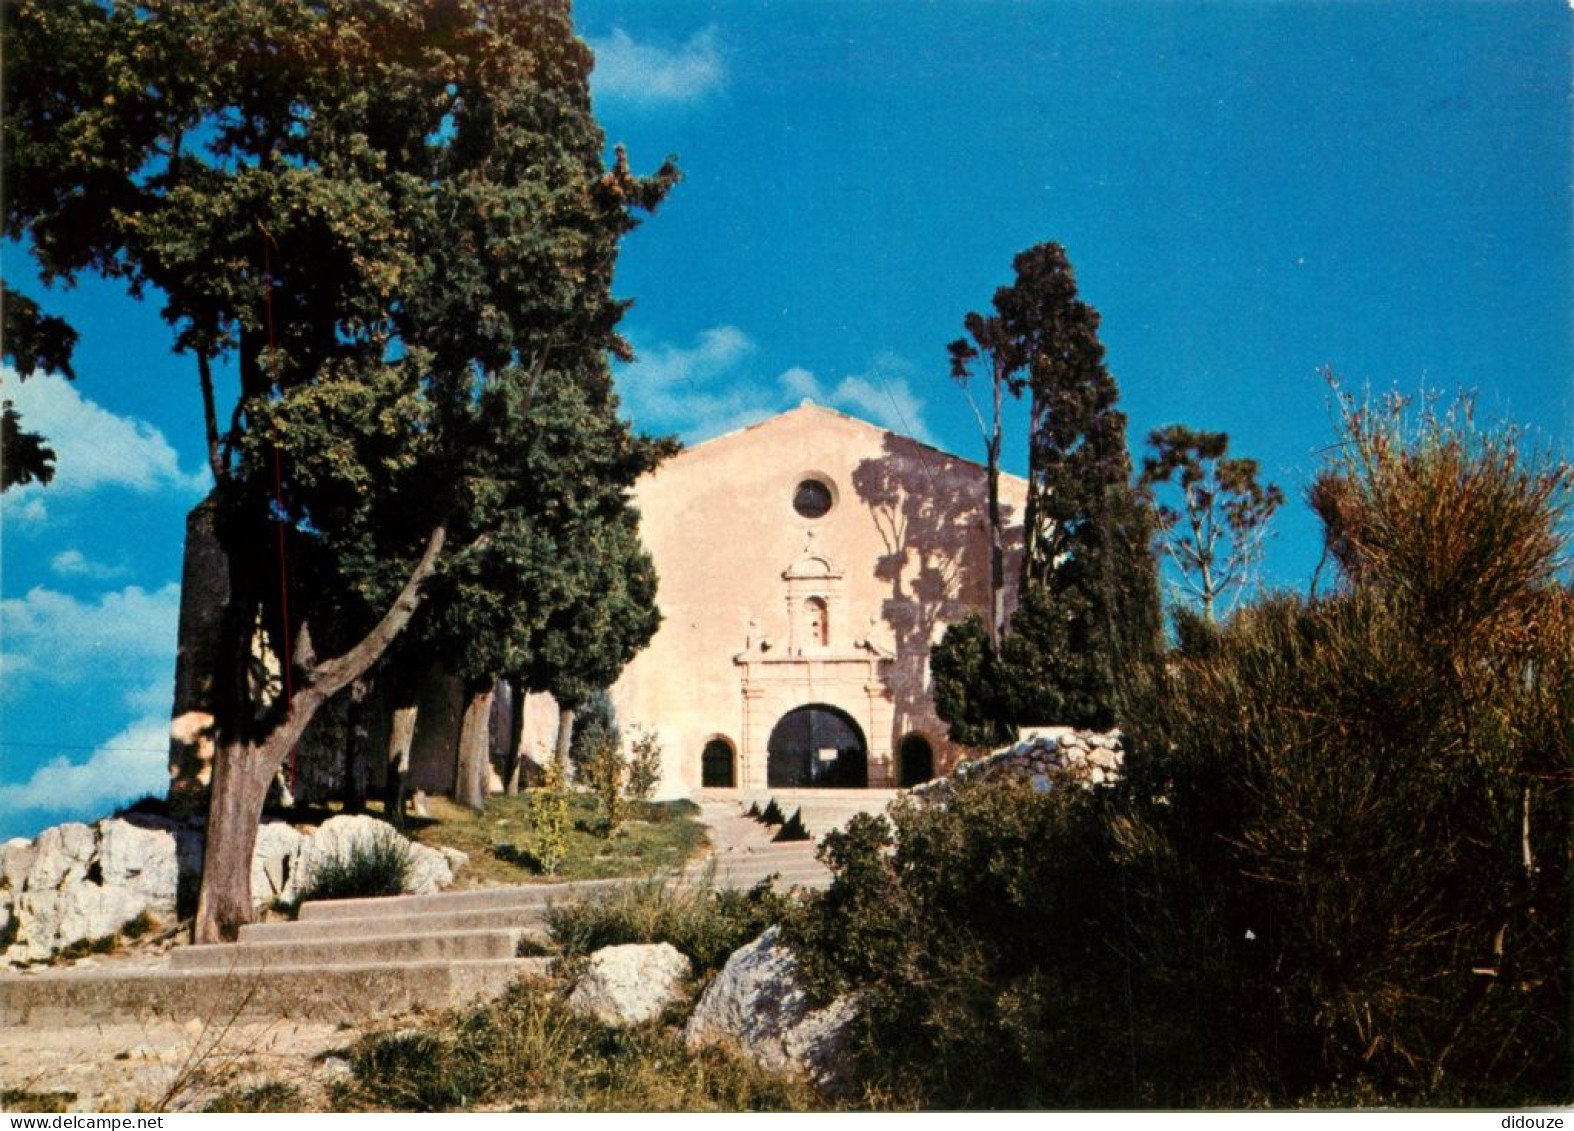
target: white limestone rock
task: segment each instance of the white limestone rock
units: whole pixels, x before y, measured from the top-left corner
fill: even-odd
[[[90,882],[73,882],[56,889],[26,890],[17,902],[19,925],[16,942],[5,956],[12,961],[32,962],[47,958],[56,950],[77,941],[103,938],[114,934],[123,926],[149,908],[149,900],[144,894],[122,887],[106,887]]]
[[[347,856],[356,844],[370,844],[383,837],[403,837],[385,821],[366,815],[340,815],[329,819],[304,840],[296,858],[296,865],[289,879],[288,888],[291,897],[310,885],[312,872],[325,860]],[[404,889],[411,894],[429,894],[443,889],[453,883],[453,871],[447,858],[440,851],[412,842],[406,842],[411,858],[411,869]]]
[[[34,855],[24,883],[25,890],[37,892],[60,889],[78,882],[85,878],[96,848],[96,837],[93,829],[85,824],[72,822],[45,829],[34,842]]]
[[[772,927],[757,939],[733,953],[718,976],[706,990],[685,1029],[685,1041],[691,1048],[713,1043],[732,1044],[762,1065],[773,1069],[802,1071],[827,1095],[842,1094],[850,1086],[855,1068],[850,1051],[850,1026],[859,1013],[855,999],[845,996],[820,1009],[813,1008],[799,977],[796,958],[779,937],[778,928]]]
[[[664,1009],[683,998],[685,985],[692,972],[690,960],[669,943],[653,944],[627,944],[603,948],[591,955],[587,972],[577,982],[567,1001],[568,1006],[577,1013],[594,1017],[606,1024],[620,1027],[638,1024],[660,1016]]]
[[[149,904],[162,911],[174,912],[179,882],[179,869],[176,840],[170,828],[140,827],[123,819],[111,818],[98,823],[98,860],[99,882],[106,888],[125,888],[144,896]]]
[[[20,892],[24,886],[27,876],[31,870],[37,854],[33,841],[23,838],[12,838],[0,847],[0,889]]]
[[[294,882],[299,863],[298,858],[307,837],[286,822],[271,821],[260,824],[253,856],[251,875],[251,886],[254,905],[265,905],[276,899],[290,899],[294,894]]]

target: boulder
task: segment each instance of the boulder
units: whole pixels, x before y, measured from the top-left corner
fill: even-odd
[[[113,935],[125,924],[150,908],[148,896],[125,887],[106,887],[90,882],[74,882],[58,888],[25,891],[17,902],[19,924],[16,942],[6,956],[13,961],[30,962],[46,959],[56,950],[77,941],[97,939]]]
[[[175,910],[179,881],[179,869],[176,838],[168,828],[140,827],[121,819],[111,818],[99,822],[98,865],[100,883],[106,887],[123,887],[145,896],[148,902],[162,911],[171,912]]]
[[[804,1072],[825,1095],[843,1094],[850,1088],[856,1067],[850,1049],[851,1025],[859,1013],[855,999],[845,996],[823,1007],[814,1009],[799,976],[796,958],[779,937],[778,928],[772,927],[757,939],[732,954],[721,972],[706,990],[685,1029],[685,1041],[691,1048],[714,1043],[733,1045],[764,1067]]]
[[[253,857],[251,879],[253,902],[258,905],[270,903],[276,899],[290,899],[294,893],[293,883],[298,867],[298,858],[307,837],[286,822],[271,821],[260,824]]]
[[[96,837],[92,828],[84,824],[72,822],[45,829],[35,841],[33,858],[25,880],[25,888],[34,892],[58,889],[78,882],[86,877],[96,846]]]
[[[619,1027],[641,1023],[658,1017],[666,1007],[683,999],[685,984],[692,973],[690,960],[670,944],[630,944],[606,947],[591,955],[587,972],[578,980],[566,1003],[577,1013],[594,1017],[606,1024]]]
[[[20,892],[33,865],[37,852],[32,841],[22,838],[13,838],[0,847],[0,889],[7,889],[13,892]]]
[[[340,815],[327,820],[312,834],[304,839],[296,858],[296,863],[287,885],[290,895],[298,895],[303,886],[309,884],[312,872],[323,860],[346,857],[357,844],[371,844],[383,837],[403,837],[386,822],[368,815]],[[453,872],[449,860],[442,852],[413,842],[406,842],[411,857],[411,867],[404,889],[411,894],[431,894],[453,883]]]

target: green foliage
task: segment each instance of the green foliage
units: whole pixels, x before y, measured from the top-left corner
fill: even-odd
[[[948,734],[952,741],[975,747],[999,746],[1015,741],[1017,730],[1012,720],[1012,709],[1005,695],[1007,689],[999,658],[990,644],[987,627],[976,615],[948,627],[942,639],[933,646],[930,659],[935,707],[938,714],[949,722]]]
[[[804,1110],[820,1106],[810,1086],[802,1080],[759,1068],[741,1057],[719,1049],[687,1050],[679,1035],[652,1024],[619,1031],[571,1012],[553,989],[543,984],[520,984],[499,1001],[462,1014],[450,1014],[425,1023],[430,1027],[362,1038],[351,1052],[356,1079],[338,1098],[344,1108],[431,1111],[483,1106],[533,1111],[695,1111]]]
[[[663,752],[659,739],[655,733],[641,728],[635,728],[628,768],[627,794],[630,798],[644,805],[650,801],[661,781]]]
[[[69,1112],[78,1097],[78,1093],[66,1091],[34,1091],[25,1089],[9,1088],[0,1091],[0,1110],[40,1114]]]
[[[1014,257],[1015,282],[995,292],[992,315],[968,314],[965,323],[975,343],[952,343],[953,371],[964,373],[972,360],[986,353],[1006,391],[1030,393],[1029,474],[1019,606],[996,649],[985,626],[953,625],[935,654],[937,711],[952,725],[952,739],[982,746],[999,742],[1019,724],[1055,723],[1103,729],[1117,717],[1123,695],[1159,653],[1160,623],[1156,572],[1150,551],[1151,521],[1132,489],[1125,416],[1114,409],[1119,391],[1104,364],[1096,311],[1080,300],[1070,262],[1061,246],[1046,242]]]
[[[550,876],[555,875],[569,849],[568,841],[569,821],[567,789],[561,764],[555,759],[550,759],[543,769],[541,787],[531,793],[530,814],[535,828],[530,844],[531,851],[542,872]]]
[[[205,1113],[292,1113],[302,1110],[300,1089],[295,1085],[280,1081],[271,1081],[253,1087],[227,1090],[219,1095],[204,1108]]]
[[[669,943],[691,959],[701,980],[718,971],[733,951],[753,940],[788,913],[789,898],[774,891],[768,879],[746,893],[666,880],[652,880],[615,889],[596,898],[553,908],[549,916],[550,931],[567,958],[586,956],[603,947],[631,943]]]
[[[897,807],[889,824],[862,820],[823,841],[835,883],[788,926],[816,995],[863,991],[865,1083],[909,1106],[1193,1107],[1280,1105],[1514,1106],[1569,1102],[1571,1093],[1568,893],[1574,885],[1574,591],[1560,574],[1570,469],[1523,454],[1512,436],[1475,434],[1465,413],[1427,410],[1410,426],[1398,406],[1347,406],[1340,456],[1321,481],[1332,552],[1345,574],[1341,593],[1322,602],[1277,596],[1241,610],[1221,626],[1178,616],[1180,647],[1136,685],[1125,716],[1128,780],[1117,789],[1035,791],[1008,783],[963,783],[943,808]]]
[[[865,1005],[860,1052],[866,1066],[865,1084],[906,1105],[958,1108],[1087,1107],[1127,1102],[1131,1082],[1126,977],[1108,894],[1112,867],[1101,828],[1104,797],[1074,788],[1037,794],[1021,783],[961,784],[944,809],[898,805],[890,821],[862,816],[823,840],[822,855],[836,876],[832,887],[787,928],[812,989],[820,998],[857,988]]]
[[[596,799],[600,816],[599,829],[603,836],[609,836],[621,823],[626,814],[624,791],[628,765],[618,747],[610,743],[605,743],[591,752],[584,765],[580,781]]]
[[[1123,835],[1138,898],[1165,914],[1138,918],[1138,952],[1146,966],[1169,973],[1182,996],[1209,1004],[1197,1024],[1236,1035],[1204,1072],[1251,1051],[1275,1094],[1295,1103],[1364,1088],[1392,1102],[1442,1104],[1564,1103],[1570,1096],[1568,848],[1574,825],[1567,786],[1574,777],[1574,596],[1556,577],[1565,549],[1560,533],[1570,470],[1525,456],[1512,435],[1478,435],[1464,412],[1426,408],[1412,425],[1399,401],[1360,405],[1344,399],[1344,444],[1314,493],[1346,585],[1333,600],[1274,599],[1238,613],[1225,628],[1192,642],[1139,702],[1128,727],[1128,765],[1144,796],[1164,799],[1137,809]]]
[[[605,689],[599,689],[575,710],[569,754],[569,761],[577,778],[583,778],[585,768],[593,753],[608,744],[615,746],[621,745],[621,733],[610,696]]]
[[[760,822],[766,825],[781,825],[785,820],[785,816],[775,798],[772,797],[759,817]]]
[[[1199,604],[1204,619],[1213,620],[1216,605],[1233,592],[1238,595],[1249,583],[1261,552],[1267,524],[1285,497],[1276,485],[1259,483],[1256,460],[1228,457],[1228,434],[1193,430],[1178,424],[1151,431],[1147,443],[1154,453],[1144,459],[1138,486],[1152,501],[1159,545],[1179,570],[1182,589]],[[1178,506],[1171,502],[1178,491]]]
[[[375,835],[353,840],[343,850],[315,860],[301,887],[300,901],[361,898],[402,894],[406,889],[413,865],[409,842],[391,827],[378,829]]]

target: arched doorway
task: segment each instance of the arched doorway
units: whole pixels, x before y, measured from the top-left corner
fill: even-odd
[[[731,744],[724,739],[714,738],[706,743],[702,752],[702,788],[733,788],[735,784],[735,756]]]
[[[906,788],[931,780],[934,775],[934,762],[932,746],[922,734],[910,733],[901,740],[898,753],[899,769],[899,786]]]
[[[824,787],[831,788],[862,788],[867,786],[867,746],[863,733],[851,716],[836,708],[821,704],[812,704],[790,711],[779,720],[769,737],[767,775],[769,786],[780,788]]]

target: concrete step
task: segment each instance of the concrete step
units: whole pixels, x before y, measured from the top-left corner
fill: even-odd
[[[542,905],[487,910],[390,913],[362,918],[319,918],[302,921],[281,921],[247,924],[240,929],[240,943],[338,939],[406,934],[427,934],[443,932],[500,929],[530,934],[545,934],[547,922],[547,907]]]
[[[301,905],[298,916],[301,921],[377,918],[386,915],[534,908],[543,909],[558,903],[567,903],[630,882],[625,879],[566,883],[505,886],[415,896],[400,896],[308,902]]]
[[[155,1016],[200,1020],[219,1028],[240,1018],[273,1017],[318,1020],[332,1023],[396,1015],[416,1008],[443,1009],[497,996],[520,977],[545,975],[551,960],[540,957],[349,966],[273,966],[264,971],[177,970],[102,971],[57,971],[0,977],[0,1025],[76,1027]]]
[[[422,934],[400,934],[332,939],[299,938],[276,941],[179,947],[170,952],[170,970],[251,970],[290,966],[346,966],[476,960],[510,959],[516,956],[520,933],[496,929]]]

